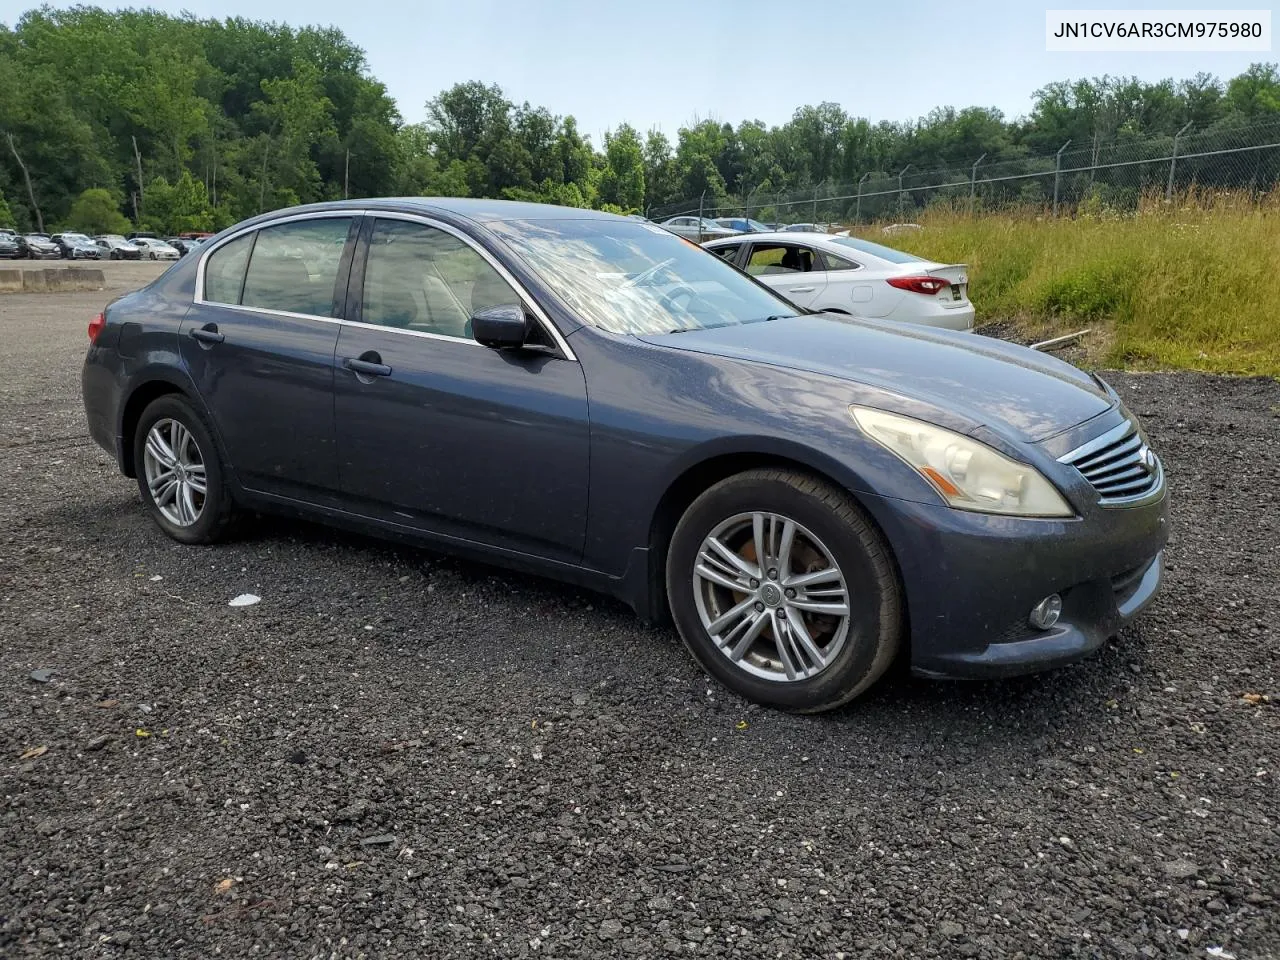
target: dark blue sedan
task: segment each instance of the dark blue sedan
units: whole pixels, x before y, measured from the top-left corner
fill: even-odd
[[[669,617],[703,668],[744,697],[793,710],[824,711],[858,696],[901,654],[926,676],[1006,675],[1060,665],[1091,653],[1150,602],[1160,583],[1168,514],[1163,472],[1136,419],[1102,380],[1040,353],[988,338],[828,314],[808,315],[721,259],[655,225],[592,211],[499,201],[402,199],[336,203],[278,211],[225,230],[146,288],[114,302],[92,324],[82,383],[90,433],[136,482],[159,528],[185,544],[216,541],[242,508],[299,514],[565,580],[619,596],[647,618]]]

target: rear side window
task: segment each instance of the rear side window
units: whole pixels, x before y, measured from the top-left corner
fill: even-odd
[[[230,304],[238,304],[254,233],[250,233],[235,239],[217,249],[209,258],[205,266],[204,291],[203,296],[206,301]]]
[[[328,318],[332,315],[335,291],[341,260],[352,218],[343,217],[297,221],[264,228],[258,232],[246,273],[241,303],[245,306]]]
[[[741,245],[735,244],[728,245],[711,248],[712,252],[724,259],[731,262],[735,262]]]

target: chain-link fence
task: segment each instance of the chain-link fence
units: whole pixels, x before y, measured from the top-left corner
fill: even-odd
[[[809,222],[848,225],[883,221],[910,222],[925,208],[940,206],[976,212],[1031,206],[1059,215],[1069,215],[1088,206],[1135,210],[1142,197],[1162,194],[1169,198],[1191,190],[1260,194],[1280,185],[1280,121],[1196,132],[1189,123],[1175,136],[1082,143],[1067,142],[1053,155],[983,156],[964,166],[929,170],[867,171],[854,183],[825,183],[777,194],[750,192],[735,198],[696,197],[649,208],[647,215],[658,222],[675,216],[748,217],[770,224]]]

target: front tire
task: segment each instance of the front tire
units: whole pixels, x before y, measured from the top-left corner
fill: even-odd
[[[201,416],[185,398],[173,394],[159,397],[145,409],[138,422],[134,437],[134,466],[140,492],[154,521],[171,538],[188,545],[213,543],[224,535],[232,520],[234,508],[224,469],[210,431]]]
[[[890,552],[881,534],[848,494],[803,473],[781,469],[759,469],[732,476],[712,486],[692,503],[674,530],[667,558],[666,585],[673,618],[683,641],[703,667],[725,686],[751,701],[796,712],[813,713],[836,708],[863,693],[886,671],[900,646],[904,622],[902,594]]]

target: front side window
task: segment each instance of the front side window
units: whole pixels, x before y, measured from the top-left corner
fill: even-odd
[[[336,285],[342,255],[351,223],[350,217],[294,221],[262,228],[252,249],[245,280],[241,303],[245,306],[322,317],[332,317]]]
[[[203,298],[210,302],[238,305],[254,234],[250,233],[239,237],[223,245],[211,254],[205,265]]]
[[[446,231],[411,221],[378,219],[370,239],[364,279],[362,322],[463,339],[471,339],[470,317],[479,310],[495,306],[521,303],[521,298],[484,257],[467,244]]]
[[[753,247],[747,268],[747,272],[755,276],[809,272],[822,267],[816,263],[815,252],[808,248],[789,244],[758,244]]]
[[[718,256],[658,226],[631,221],[585,218],[494,222],[486,225],[539,274],[547,285],[587,323],[612,333],[641,336],[735,325],[794,315],[795,307],[742,274]]]

